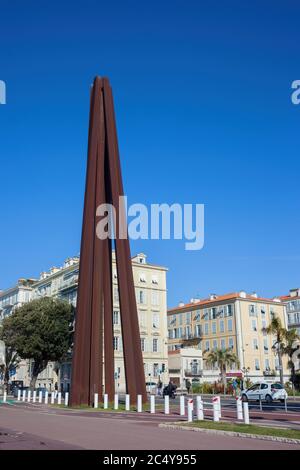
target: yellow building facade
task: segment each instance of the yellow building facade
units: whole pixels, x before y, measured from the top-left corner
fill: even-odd
[[[235,364],[228,372],[228,376],[242,376],[254,382],[265,380],[279,380],[279,363],[274,344],[276,339],[262,331],[270,324],[272,316],[280,317],[283,327],[287,328],[286,310],[283,302],[276,298],[272,299],[259,297],[255,294],[249,294],[242,291],[218,296],[213,294],[208,298],[203,300],[193,299],[187,304],[180,303],[177,307],[168,310],[168,348],[170,352],[189,344],[201,350],[203,355],[203,372],[201,382],[218,380],[219,374],[217,367],[213,368],[206,366],[205,355],[211,350],[230,348],[236,354],[239,364]],[[290,373],[287,367],[287,358],[283,357],[283,372],[285,381],[289,380]]]

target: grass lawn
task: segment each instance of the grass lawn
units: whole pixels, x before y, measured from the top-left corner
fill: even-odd
[[[220,430],[236,432],[252,434],[260,435],[264,435],[278,437],[283,437],[295,439],[300,439],[300,431],[298,430],[278,428],[271,428],[262,426],[252,425],[239,424],[223,422],[199,421],[193,421],[195,422],[183,424],[183,426],[195,427],[199,428]]]

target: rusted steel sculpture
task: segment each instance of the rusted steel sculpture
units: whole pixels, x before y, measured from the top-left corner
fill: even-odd
[[[72,367],[71,406],[92,405],[95,392],[101,397],[103,393],[107,393],[111,401],[115,392],[114,387],[113,313],[112,276],[112,238],[100,239],[96,236],[97,208],[100,204],[112,204],[116,212],[114,234],[123,343],[124,362],[127,393],[130,393],[133,403],[139,393],[146,400],[145,379],[141,347],[136,302],[129,243],[126,229],[126,236],[120,236],[125,226],[125,210],[119,197],[123,195],[123,188],[119,156],[112,92],[108,79],[95,77],[91,91],[87,170],[81,243],[79,278]]]

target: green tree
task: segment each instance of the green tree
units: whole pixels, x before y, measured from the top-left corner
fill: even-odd
[[[4,354],[4,358],[3,356],[4,361],[0,366],[0,371],[3,376],[5,390],[8,391],[8,385],[10,372],[16,369],[18,366],[21,360],[17,353],[16,353],[12,347],[6,346],[5,349]]]
[[[235,353],[229,348],[225,349],[217,349],[210,352],[206,355],[205,360],[207,365],[213,367],[216,363],[220,371],[221,378],[224,388],[224,393],[226,393],[226,373],[227,367],[231,367],[234,363],[239,368],[239,361]]]
[[[296,382],[295,364],[293,358],[295,352],[299,351],[300,354],[300,347],[299,342],[300,338],[295,328],[288,330],[285,331],[283,348],[283,353],[289,356],[288,365],[289,369],[290,367],[291,373],[291,381],[294,387]]]
[[[35,388],[36,379],[41,372],[46,368],[49,361],[60,361],[68,351],[71,345],[72,337],[72,329],[73,307],[66,302],[58,299],[44,297],[27,303],[16,309],[12,315],[4,319],[3,321],[0,335],[6,346],[12,348],[23,359],[29,359],[33,360],[33,365],[31,369],[31,376],[30,389]]]
[[[274,350],[276,348],[277,353],[278,357],[280,376],[280,383],[284,386],[282,357],[285,353],[284,349],[285,345],[285,341],[288,329],[287,331],[282,325],[281,319],[277,316],[273,316],[268,327],[262,328],[262,331],[272,336],[275,336],[276,340],[273,346]]]

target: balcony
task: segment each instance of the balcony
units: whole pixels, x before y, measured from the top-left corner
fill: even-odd
[[[64,291],[70,289],[74,287],[78,284],[78,280],[79,276],[77,275],[75,275],[69,279],[65,280],[62,284],[59,290],[62,291]]]
[[[267,369],[269,370],[264,370],[263,373],[264,376],[268,376],[268,377],[272,376],[276,376],[276,371],[272,370]]]
[[[183,342],[183,346],[190,346],[199,344],[201,340],[201,337],[191,333],[189,334],[183,335],[182,334],[181,339]]]
[[[193,368],[191,369],[185,369],[184,371],[185,377],[202,377],[203,375],[203,370],[202,370],[199,368]]]

